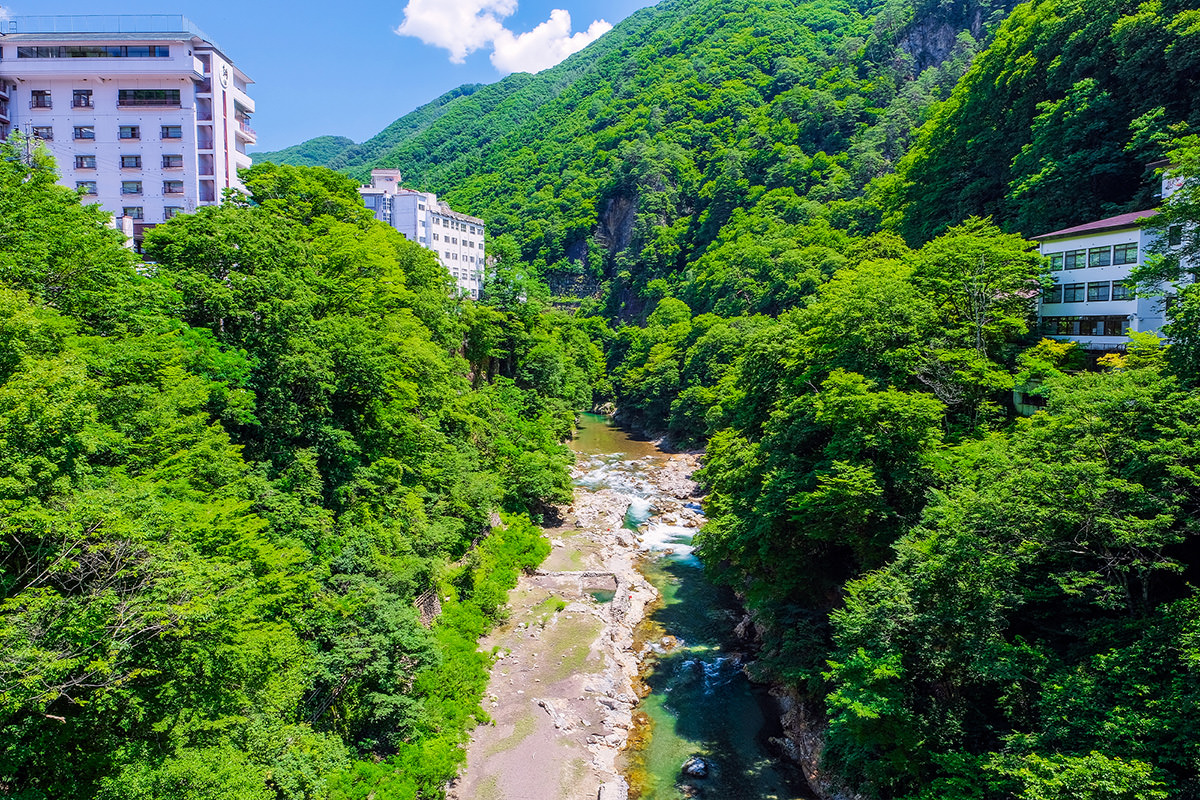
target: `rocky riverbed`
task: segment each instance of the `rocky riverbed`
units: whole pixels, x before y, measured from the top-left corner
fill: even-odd
[[[651,443],[630,440],[620,453],[591,452],[583,442],[574,474],[577,487],[572,505],[560,510],[564,525],[547,531],[553,550],[540,570],[523,578],[510,595],[510,617],[480,647],[498,653],[484,706],[495,723],[477,728],[468,748],[467,768],[448,793],[456,800],[564,800],[625,798],[627,790],[617,756],[628,746],[638,697],[635,693],[644,646],[635,648],[635,630],[658,593],[636,568],[643,551],[664,546],[663,542],[625,527],[626,520],[643,521],[654,515],[656,532],[699,528],[702,518],[692,499],[696,487],[689,477],[699,464],[697,454],[664,454]],[[653,508],[641,498],[654,496]]]

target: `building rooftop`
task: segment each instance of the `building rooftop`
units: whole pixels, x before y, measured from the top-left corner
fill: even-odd
[[[1137,227],[1141,221],[1151,218],[1159,213],[1158,208],[1132,212],[1032,237],[1035,240],[1062,238],[1132,227]]]
[[[40,34],[72,34],[84,38],[89,36],[106,35],[105,38],[134,39],[136,34],[181,34],[200,38],[219,50],[224,50],[216,42],[186,16],[166,14],[149,14],[145,15],[38,15],[13,17],[4,23],[0,23],[0,34],[25,36]]]

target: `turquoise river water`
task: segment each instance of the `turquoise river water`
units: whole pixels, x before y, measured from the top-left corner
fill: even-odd
[[[586,488],[611,488],[628,496],[631,502],[625,526],[636,533],[645,555],[640,569],[662,596],[638,631],[639,641],[651,643],[655,650],[643,666],[643,679],[650,692],[635,711],[640,724],[624,761],[633,796],[646,800],[674,800],[691,796],[729,800],[800,800],[811,797],[799,772],[775,758],[767,739],[779,734],[775,704],[762,689],[751,684],[742,673],[743,655],[733,632],[740,615],[733,594],[709,582],[691,547],[694,530],[666,524],[658,515],[675,500],[660,496],[651,479],[654,470],[662,467],[667,457],[651,443],[635,438],[598,415],[585,415],[574,445],[583,472],[577,483]],[[712,766],[706,778],[684,778],[680,770],[685,761],[699,755]]]

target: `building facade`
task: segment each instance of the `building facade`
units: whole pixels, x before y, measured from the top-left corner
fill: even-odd
[[[1120,350],[1129,342],[1127,330],[1158,333],[1164,323],[1164,297],[1135,297],[1129,277],[1135,267],[1142,264],[1157,235],[1145,229],[1144,222],[1158,214],[1157,210],[1147,210],[1113,217],[1034,237],[1040,244],[1040,252],[1048,259],[1054,285],[1043,291],[1038,308],[1039,324],[1047,335],[1076,342],[1088,350]]]
[[[477,300],[483,286],[485,266],[485,228],[483,220],[454,211],[432,193],[420,192],[402,187],[400,170],[372,170],[371,184],[359,189],[367,208],[371,209],[377,219],[391,225],[409,239],[434,252],[455,280],[460,292]]]
[[[43,142],[56,159],[63,185],[83,191],[86,201],[96,202],[116,216],[131,219],[137,244],[145,228],[201,206],[219,203],[226,188],[243,189],[236,170],[252,165],[246,150],[257,140],[249,121],[256,108],[247,91],[252,82],[215,43],[185,17],[174,15],[143,16],[17,17],[0,25],[0,136],[18,130]]]

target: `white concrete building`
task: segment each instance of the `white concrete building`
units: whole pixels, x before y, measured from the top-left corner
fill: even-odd
[[[63,185],[84,190],[86,201],[97,202],[117,216],[131,218],[137,245],[145,228],[198,206],[219,203],[225,188],[243,189],[236,170],[252,165],[246,149],[257,140],[249,121],[256,108],[247,91],[252,80],[207,36],[183,16],[173,15],[141,16],[60,16],[16,17],[0,25],[0,136],[17,129],[42,140],[56,159]]]
[[[1136,298],[1128,280],[1133,268],[1143,263],[1160,234],[1146,229],[1145,222],[1158,214],[1157,208],[1125,214],[1033,237],[1039,244],[1042,255],[1048,257],[1055,284],[1043,293],[1039,301],[1038,316],[1042,330],[1053,338],[1074,341],[1090,351],[1121,350],[1128,342],[1127,330],[1160,334],[1165,318],[1166,295]],[[1182,184],[1181,180],[1168,175],[1161,181],[1164,203]],[[1169,234],[1173,239],[1177,232],[1173,229]]]
[[[478,300],[483,284],[485,265],[485,228],[483,220],[454,211],[434,194],[402,188],[400,170],[377,169],[372,171],[371,185],[359,188],[366,207],[372,210],[376,218],[394,227],[407,238],[434,252],[453,277],[463,294]]]
[[[1164,323],[1163,297],[1135,297],[1128,279],[1133,268],[1142,263],[1154,238],[1143,226],[1144,221],[1158,214],[1157,210],[1147,210],[1117,216],[1034,237],[1039,242],[1042,255],[1048,257],[1055,285],[1043,292],[1038,308],[1039,324],[1048,336],[1077,342],[1089,350],[1121,350],[1129,340],[1126,331],[1158,332]]]

